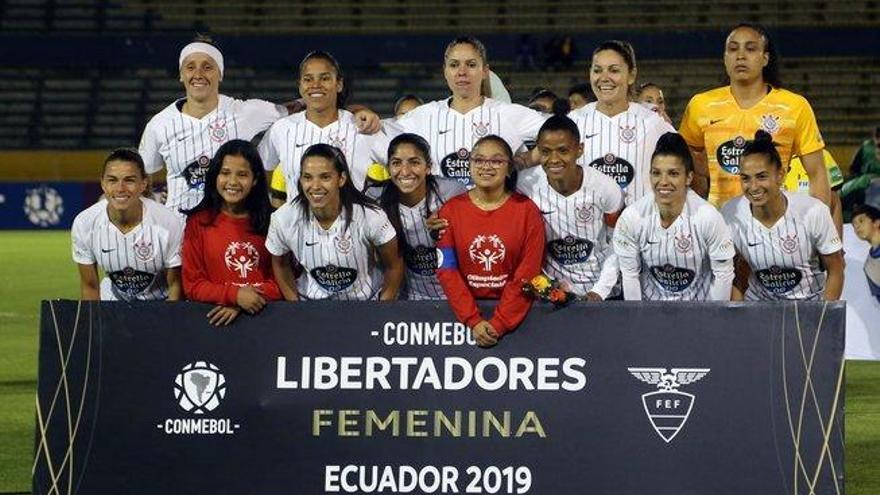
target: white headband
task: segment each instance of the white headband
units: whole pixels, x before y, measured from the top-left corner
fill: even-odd
[[[182,67],[185,59],[190,55],[194,53],[204,53],[214,60],[218,67],[221,80],[224,72],[224,62],[222,53],[215,47],[207,43],[201,42],[192,42],[184,47],[180,52],[179,61],[179,67]]]

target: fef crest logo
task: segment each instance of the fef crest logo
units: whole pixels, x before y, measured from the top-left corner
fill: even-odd
[[[634,377],[646,383],[657,386],[658,390],[642,394],[642,404],[649,421],[656,432],[666,443],[670,443],[683,428],[692,411],[695,399],[695,395],[677,390],[683,385],[691,384],[703,378],[710,372],[710,368],[672,368],[671,372],[667,372],[667,368],[644,368],[635,367],[627,369]]]
[[[200,414],[214,410],[225,396],[226,388],[225,378],[218,367],[203,360],[185,365],[174,380],[174,393],[180,407],[185,411]]]

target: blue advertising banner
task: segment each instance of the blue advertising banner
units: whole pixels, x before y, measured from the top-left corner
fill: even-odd
[[[7,229],[69,229],[76,215],[91,203],[86,203],[86,184],[71,182],[0,182],[0,230]]]
[[[205,316],[211,306],[192,303],[127,303],[50,301],[42,305],[34,493],[125,494],[190,493],[231,494],[407,493],[562,494],[843,494],[843,364],[845,311],[843,303],[729,304],[587,303],[557,310],[536,306],[522,326],[490,350],[474,346],[468,329],[455,321],[446,304],[406,302],[388,303],[324,302],[270,304],[259,316],[241,316],[229,328],[210,328]]]

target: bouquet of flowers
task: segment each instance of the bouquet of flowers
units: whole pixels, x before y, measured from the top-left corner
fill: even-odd
[[[543,274],[539,274],[530,280],[523,280],[522,285],[522,289],[524,293],[538,300],[552,303],[557,308],[563,307],[576,300],[577,296],[573,293],[567,291],[562,283]]]

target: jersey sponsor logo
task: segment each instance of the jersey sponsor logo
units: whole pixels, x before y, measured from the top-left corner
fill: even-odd
[[[636,136],[636,126],[626,126],[624,125],[619,127],[619,140],[624,143],[629,144],[635,142]]]
[[[790,234],[780,239],[781,241],[781,247],[783,251],[787,254],[794,254],[797,250],[798,247],[797,236],[796,234]]]
[[[154,255],[153,244],[149,239],[139,238],[133,245],[134,252],[136,257],[140,260],[144,262],[148,262],[154,259]]]
[[[506,247],[498,235],[478,235],[473,240],[469,246],[468,253],[471,260],[474,263],[480,264],[484,272],[491,272],[494,265],[504,260],[506,255]]]
[[[627,187],[632,181],[634,177],[634,166],[624,159],[609,152],[601,158],[599,158],[590,163],[589,166],[601,172],[615,180],[621,188]]]
[[[755,271],[755,275],[760,284],[768,291],[776,295],[782,295],[790,292],[799,285],[802,279],[802,275],[801,271],[793,268],[781,267],[774,265],[769,268]]]
[[[408,247],[404,254],[404,262],[409,270],[421,276],[433,276],[437,267],[439,266],[438,252],[437,248],[420,245],[413,247]]]
[[[676,293],[681,292],[688,288],[693,282],[695,278],[695,271],[685,268],[677,267],[667,263],[661,266],[650,266],[650,273],[660,286],[667,291]]]
[[[761,118],[760,128],[764,130],[770,134],[776,134],[780,130],[779,117],[771,114],[763,115]]]
[[[23,209],[28,220],[33,224],[40,227],[47,227],[59,224],[64,211],[64,202],[62,196],[54,188],[46,186],[41,186],[26,191]]]
[[[332,293],[336,293],[341,292],[352,286],[356,279],[358,274],[357,270],[351,268],[332,265],[322,266],[311,269],[310,273],[314,280],[326,291]]]
[[[580,223],[588,223],[592,221],[594,217],[593,209],[593,205],[584,204],[575,207],[575,216],[576,220]]]
[[[476,122],[472,124],[474,136],[481,138],[487,135],[489,131],[489,127],[488,123],[482,122]]]
[[[441,172],[444,177],[452,178],[457,180],[468,186],[472,184],[469,167],[469,163],[470,151],[464,148],[460,148],[457,152],[451,153],[442,159],[440,163]]]
[[[593,242],[587,239],[577,238],[569,235],[562,239],[556,239],[547,243],[547,250],[551,257],[562,265],[572,265],[586,262],[589,258],[592,252],[594,246]]]
[[[335,247],[338,252],[342,254],[351,254],[353,245],[351,235],[348,233],[344,233],[344,234],[336,236],[333,241]]]
[[[122,270],[110,272],[107,274],[115,288],[121,293],[130,297],[133,297],[143,292],[150,287],[155,278],[156,274],[137,270],[131,267],[127,267]]]
[[[259,265],[260,257],[259,251],[252,243],[244,241],[234,241],[229,243],[224,254],[224,261],[226,266],[230,271],[237,272],[240,278],[246,279],[251,271],[256,270]]]
[[[183,175],[186,181],[187,185],[190,189],[204,190],[204,183],[206,174],[210,163],[210,159],[207,156],[203,155],[193,162],[186,166],[183,171]]]
[[[721,169],[728,173],[735,175],[739,174],[739,168],[740,158],[744,150],[746,141],[742,136],[738,136],[733,139],[722,144],[717,148],[716,155],[717,162]]]
[[[691,234],[682,234],[675,235],[675,240],[674,245],[676,250],[681,253],[686,253],[691,251],[693,243]]]
[[[224,143],[228,137],[228,133],[226,127],[226,123],[225,119],[217,119],[209,125],[209,134],[211,138],[214,142],[220,143]]]

